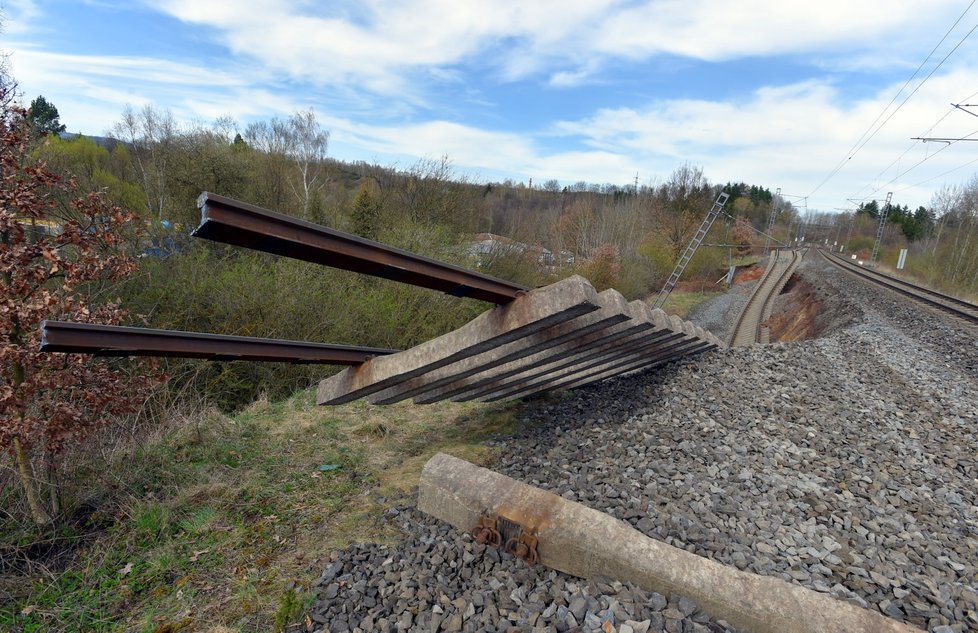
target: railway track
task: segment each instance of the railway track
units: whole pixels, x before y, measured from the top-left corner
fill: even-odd
[[[777,250],[772,253],[771,262],[740,315],[730,342],[730,347],[748,345],[755,343],[769,343],[769,328],[763,324],[770,316],[774,301],[804,256],[804,252],[796,250],[786,251]]]
[[[829,262],[849,273],[918,301],[928,306],[950,314],[973,326],[978,326],[978,305],[884,274],[852,263],[848,260],[838,255],[827,253],[819,249],[820,254]]]

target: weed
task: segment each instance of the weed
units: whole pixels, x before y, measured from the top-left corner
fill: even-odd
[[[37,577],[10,603],[0,604],[0,628],[24,631],[198,630],[205,626],[235,631],[270,630],[294,623],[311,598],[298,579],[315,577],[333,549],[364,541],[389,542],[401,536],[375,498],[416,486],[422,466],[435,452],[444,451],[478,463],[487,463],[493,455],[484,440],[516,429],[518,405],[459,403],[419,406],[407,403],[380,407],[362,402],[331,408],[316,407],[314,390],[307,390],[279,403],[259,401],[232,419],[212,412],[142,447],[133,455],[90,470],[88,483],[102,530],[88,535],[82,524],[62,532],[78,546],[68,564],[54,576]],[[122,499],[117,488],[98,487],[108,480],[127,481]],[[11,531],[0,543],[14,545],[25,535]]]
[[[287,589],[282,595],[279,602],[279,606],[274,619],[275,630],[278,631],[284,630],[287,625],[297,622],[302,613],[306,611],[311,605],[314,599],[314,595],[308,592],[299,590]]]

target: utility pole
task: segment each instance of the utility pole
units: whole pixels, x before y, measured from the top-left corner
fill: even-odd
[[[846,240],[844,245],[844,249],[848,250],[854,226],[855,221],[857,213],[854,210],[850,219]]]
[[[885,228],[885,224],[890,207],[892,196],[892,192],[888,192],[885,204],[883,208],[880,212],[880,220],[875,243],[870,261],[872,265],[876,264],[877,257]]]
[[[777,213],[778,213],[779,201],[781,193],[781,188],[778,188],[772,202],[772,206],[766,232],[764,249],[766,254],[770,254],[770,246],[771,234],[773,230]]]

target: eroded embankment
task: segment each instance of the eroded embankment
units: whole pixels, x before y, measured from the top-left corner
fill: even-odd
[[[850,325],[862,315],[860,307],[839,293],[837,289],[829,286],[807,267],[801,267],[791,277],[775,301],[771,317],[765,322],[770,328],[770,342],[794,342],[824,337]],[[732,289],[727,293],[703,303],[690,313],[690,319],[724,340],[728,339],[732,329],[764,270],[759,264],[739,271]]]
[[[813,286],[797,275],[793,275],[785,286],[780,296],[776,299],[771,317],[766,322],[770,330],[770,342],[784,342],[805,340],[819,337],[826,329],[828,325],[823,317],[823,301]]]

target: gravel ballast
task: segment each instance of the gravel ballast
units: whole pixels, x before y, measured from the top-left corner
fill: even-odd
[[[420,513],[410,501],[391,508],[387,514],[408,534],[405,541],[393,547],[370,544],[358,545],[339,552],[315,584],[320,596],[309,617],[316,630],[343,633],[350,631],[490,631],[499,633],[589,631],[636,633],[668,631],[672,633],[731,633],[736,630],[722,621],[711,620],[693,601],[681,596],[668,597],[607,578],[577,579],[541,566],[531,567],[501,551],[475,542],[471,537]]]
[[[501,457],[494,470],[621,518],[649,536],[743,570],[778,577],[935,632],[978,631],[978,438],[978,340],[973,332],[840,272],[811,253],[796,273],[820,294],[824,337],[803,342],[736,348],[581,389],[557,399],[529,402],[523,412],[528,430],[497,442]],[[380,630],[550,631],[581,630],[650,631],[732,631],[679,596],[663,597],[607,580],[580,581],[544,568],[535,568],[473,542],[471,537],[421,515],[408,501],[390,511],[408,537],[398,546],[361,545],[341,551],[318,584],[319,598],[311,611],[316,629],[329,631]],[[584,600],[584,620],[574,615]]]

